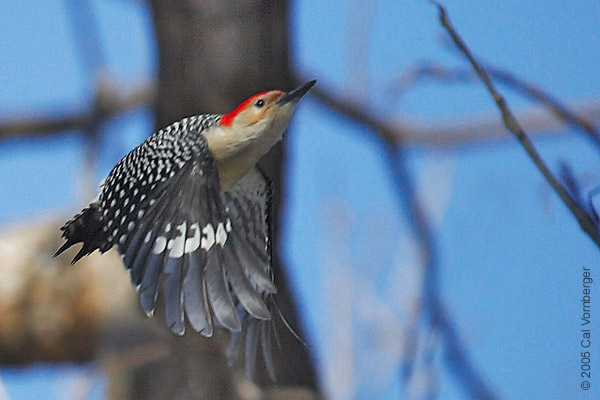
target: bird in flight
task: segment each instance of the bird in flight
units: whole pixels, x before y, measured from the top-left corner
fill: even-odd
[[[266,91],[250,97],[228,114],[202,114],[183,119],[155,133],[119,161],[101,185],[97,198],[61,228],[64,241],[55,256],[77,243],[83,243],[72,263],[97,250],[103,253],[114,247],[118,251],[139,295],[142,309],[149,316],[153,315],[160,292],[164,300],[166,325],[176,334],[184,335],[187,322],[192,329],[205,336],[212,336],[214,326],[221,326],[233,332],[240,332],[245,320],[271,321],[273,309],[273,296],[276,292],[271,265],[271,181],[255,164],[281,138],[291,119],[299,100],[316,82],[311,81],[287,93],[277,90]]]

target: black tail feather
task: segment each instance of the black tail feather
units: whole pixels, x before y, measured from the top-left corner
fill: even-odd
[[[62,236],[66,241],[57,251],[53,256],[56,257],[72,246],[81,242],[83,246],[71,262],[73,264],[84,256],[88,255],[98,248],[102,251],[107,251],[107,244],[104,238],[101,221],[101,216],[99,208],[100,203],[93,203],[83,210],[61,228]]]

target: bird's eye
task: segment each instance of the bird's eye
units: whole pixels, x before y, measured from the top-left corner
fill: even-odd
[[[265,104],[264,100],[262,99],[259,100],[255,103],[256,107],[260,107],[259,108],[264,106]]]

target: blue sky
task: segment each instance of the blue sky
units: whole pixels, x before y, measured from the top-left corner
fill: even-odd
[[[579,323],[582,267],[587,266],[598,276],[599,252],[550,189],[516,142],[511,140],[444,148],[411,147],[408,153],[411,170],[419,182],[419,193],[430,215],[440,254],[440,292],[478,369],[503,398],[561,399],[586,395],[579,388]],[[402,351],[398,344],[411,296],[418,285],[418,257],[412,237],[395,204],[389,171],[377,143],[363,130],[308,98],[300,107],[288,137],[290,146],[284,239],[279,245],[292,270],[292,281],[299,290],[299,300],[309,325],[308,339],[315,349],[325,391],[332,399],[398,398],[397,360]],[[449,124],[474,117],[498,115],[482,86],[423,84],[398,101],[389,97],[388,88],[401,72],[423,60],[464,66],[462,59],[447,44],[434,7],[423,1],[321,2],[304,0],[292,2],[292,57],[298,69],[324,86],[348,96],[384,118]],[[600,6],[591,0],[573,5],[558,1],[507,1],[445,1],[452,21],[472,50],[485,61],[512,71],[568,102],[597,99],[600,91],[597,74],[600,69]],[[0,12],[0,119],[29,112],[52,114],[88,107],[93,83],[81,66],[64,2],[38,1],[34,7],[15,0],[6,0]],[[85,201],[78,193],[83,144],[73,131],[54,138],[14,139],[0,143],[0,185],[10,189],[0,192],[0,224],[8,224],[41,215],[72,215]],[[93,1],[108,62],[107,74],[125,90],[154,77],[156,70],[156,52],[148,10],[138,2],[99,0]],[[534,141],[553,169],[564,159],[592,187],[599,183],[598,155],[578,133],[567,129],[563,135]],[[97,179],[152,129],[148,110],[137,110],[105,126]],[[461,399],[465,396],[446,367],[439,367],[439,399]],[[511,106],[518,111],[530,104],[504,89]],[[596,379],[586,398],[597,397]],[[441,347],[436,354],[436,365],[441,365]],[[600,331],[596,318],[593,329]]]

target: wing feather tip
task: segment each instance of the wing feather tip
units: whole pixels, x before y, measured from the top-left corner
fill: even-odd
[[[188,320],[192,328],[195,332],[200,334],[205,337],[212,337],[213,335],[213,330],[212,323],[198,323],[198,321],[191,321],[188,317]]]
[[[230,331],[233,332],[240,332],[241,330],[241,323],[237,315],[237,313],[234,313],[229,316],[220,318],[220,317],[221,316],[217,315],[216,316],[221,324],[222,325]]]
[[[210,329],[202,329],[199,331],[197,332],[199,333],[203,336],[205,337],[209,337],[209,338],[213,336],[213,330],[212,328]]]
[[[178,336],[182,337],[183,336],[185,335],[185,330],[186,332],[185,325],[183,324],[179,324],[181,323],[174,322],[170,327],[171,331]]]
[[[258,301],[253,301],[253,299],[249,299],[249,301],[242,301],[239,296],[240,301],[247,312],[254,318],[258,320],[263,320],[268,321],[272,319],[272,316],[266,305],[262,300]]]

